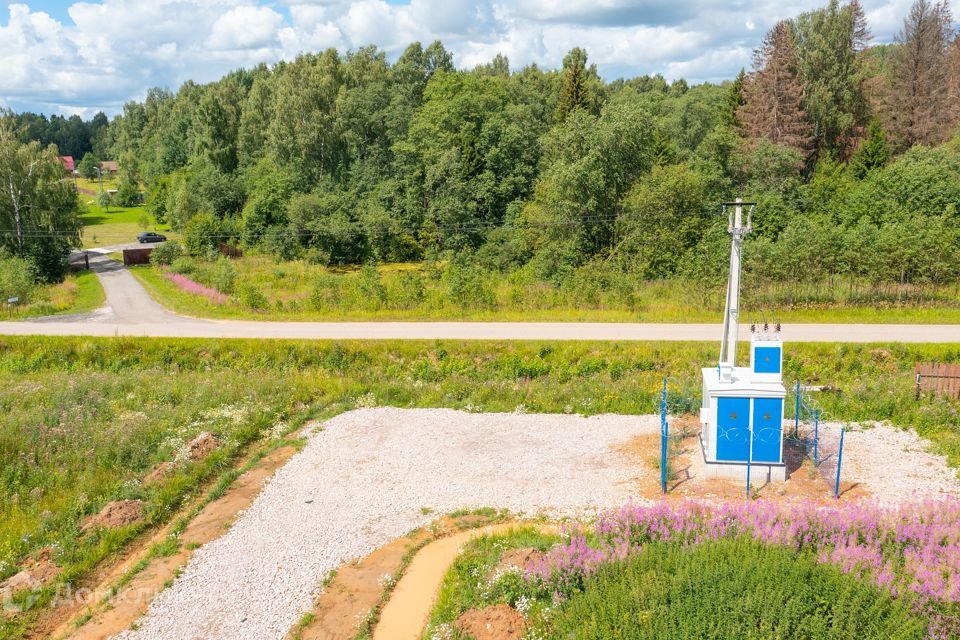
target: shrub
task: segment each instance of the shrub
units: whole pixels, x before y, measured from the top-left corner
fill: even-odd
[[[28,260],[13,256],[9,256],[0,251],[0,303],[5,304],[7,299],[18,296],[21,305],[27,303],[34,288],[36,279],[36,273],[35,266]]]
[[[206,256],[215,251],[221,239],[221,229],[218,220],[208,213],[199,213],[190,218],[184,228],[184,241],[188,252],[194,256]]]
[[[170,241],[157,245],[153,250],[150,255],[151,264],[158,265],[169,265],[175,260],[183,255],[183,247],[177,241]]]
[[[312,310],[320,312],[332,309],[336,307],[338,301],[341,297],[341,277],[327,273],[323,273],[316,278],[309,297],[307,301],[309,306]]]
[[[212,285],[219,291],[226,294],[233,294],[237,272],[229,258],[221,257],[217,262],[212,272],[210,280]]]
[[[264,310],[269,306],[269,302],[263,293],[254,285],[250,283],[243,283],[239,289],[239,298],[242,304],[252,309],[259,310]]]
[[[451,300],[465,308],[494,308],[496,301],[494,291],[488,282],[484,271],[463,254],[459,254],[451,260],[447,267],[445,275]]]
[[[185,275],[191,275],[197,271],[197,266],[193,259],[187,256],[182,256],[173,260],[170,264],[170,268],[173,272]]]

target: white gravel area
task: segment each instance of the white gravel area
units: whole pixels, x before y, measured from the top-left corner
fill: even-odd
[[[841,474],[844,481],[857,482],[869,491],[875,501],[890,505],[927,499],[940,499],[948,497],[960,497],[960,480],[956,469],[948,466],[946,457],[931,452],[931,443],[912,430],[902,429],[883,423],[845,424],[839,423],[826,423],[820,426],[825,443],[835,448],[841,427],[846,427]]]
[[[279,470],[250,508],[225,535],[198,550],[174,584],[156,597],[136,629],[120,634],[124,640],[280,639],[311,605],[317,586],[329,571],[435,519],[436,514],[467,507],[497,507],[519,512],[576,515],[623,504],[630,496],[630,480],[638,470],[610,449],[639,435],[659,432],[658,417],[608,415],[588,417],[565,415],[472,414],[453,410],[379,408],[354,410],[331,419],[311,435],[306,447]]]

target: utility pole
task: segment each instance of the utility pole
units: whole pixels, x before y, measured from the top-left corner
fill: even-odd
[[[728,232],[732,237],[730,260],[730,268],[726,298],[726,307],[723,326],[723,332],[719,362],[720,380],[731,381],[735,365],[738,335],[739,306],[742,244],[746,235],[752,231],[752,212],[756,203],[743,201],[739,196],[733,203],[723,203],[724,212],[732,207],[728,214]],[[743,224],[743,206],[749,206],[746,225]]]

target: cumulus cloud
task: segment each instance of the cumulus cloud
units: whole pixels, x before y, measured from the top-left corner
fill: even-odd
[[[730,78],[750,62],[751,51],[775,22],[825,4],[825,0],[787,0],[777,4],[753,0],[591,0],[398,0],[248,0],[89,0],[73,3],[55,18],[34,5],[41,0],[17,0],[0,19],[0,104],[45,112],[90,114],[99,109],[115,114],[126,100],[142,98],[150,86],[175,88],[187,79],[208,82],[237,67],[294,58],[298,53],[334,47],[343,50],[374,44],[395,58],[411,41],[443,40],[458,66],[469,69],[503,52],[515,70],[532,62],[551,69],[559,66],[565,53],[573,46],[585,47],[605,78],[659,72],[671,80],[682,76],[692,83]],[[877,42],[890,42],[899,28],[911,0],[867,0],[863,2]]]

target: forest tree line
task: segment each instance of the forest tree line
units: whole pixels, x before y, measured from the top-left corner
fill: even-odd
[[[124,182],[145,186],[149,211],[187,235],[192,252],[203,253],[223,241],[323,264],[407,261],[456,255],[484,268],[559,284],[581,269],[624,271],[646,279],[682,277],[711,282],[724,278],[729,240],[720,203],[741,195],[757,202],[746,257],[748,271],[771,280],[805,280],[835,273],[877,282],[952,282],[960,279],[960,139],[953,137],[960,122],[960,46],[947,2],[914,1],[895,44],[871,46],[870,30],[859,2],[832,0],[826,6],[775,25],[755,53],[752,67],[727,83],[691,85],[654,75],[604,82],[581,48],[570,50],[558,71],[531,65],[514,70],[503,55],[471,70],[457,70],[442,43],[410,45],[394,63],[373,46],[342,54],[334,50],[300,55],[296,60],[235,71],[210,84],[186,83],[175,92],[154,88],[90,137],[86,147],[119,160]]]

